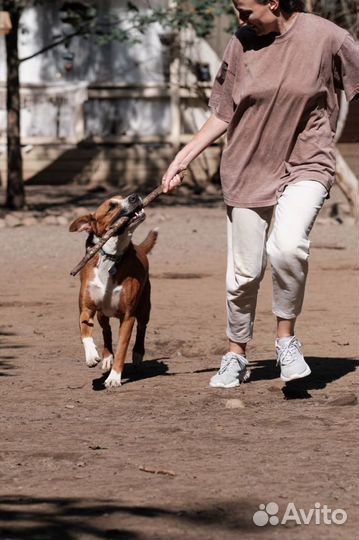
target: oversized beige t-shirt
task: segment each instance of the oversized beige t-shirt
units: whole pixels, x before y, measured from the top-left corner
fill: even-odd
[[[227,133],[227,144],[222,155],[221,168],[221,178],[225,204],[236,207],[262,207],[274,205],[287,184],[303,179],[319,181],[329,190],[335,179],[334,135],[338,116],[338,104],[335,89],[344,89],[347,99],[352,100],[359,92],[359,49],[348,32],[327,20],[309,13],[298,13],[296,20],[285,34],[258,36],[248,27],[241,27],[230,41],[226,49],[221,67],[215,81],[209,103],[217,117],[229,123]]]

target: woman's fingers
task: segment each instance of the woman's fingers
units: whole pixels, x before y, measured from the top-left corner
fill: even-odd
[[[163,188],[163,192],[166,193],[171,191],[177,187],[181,184],[181,179],[177,173],[175,176],[171,177],[164,178],[162,182]]]
[[[179,172],[177,168],[173,168],[175,169],[171,171],[171,165],[163,177],[162,181],[163,191],[165,193],[172,191],[180,185],[181,185],[184,175],[183,171]]]

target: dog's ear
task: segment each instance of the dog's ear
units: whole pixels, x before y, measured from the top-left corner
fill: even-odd
[[[78,218],[70,225],[69,230],[71,232],[81,232],[85,231],[90,233],[94,232],[93,227],[94,222],[94,218],[92,214],[88,214]]]

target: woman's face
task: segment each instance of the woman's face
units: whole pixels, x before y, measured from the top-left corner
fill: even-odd
[[[259,35],[263,35],[277,30],[277,18],[274,14],[278,2],[270,1],[266,4],[261,4],[254,0],[232,0],[235,9],[238,14],[240,22],[252,28]]]

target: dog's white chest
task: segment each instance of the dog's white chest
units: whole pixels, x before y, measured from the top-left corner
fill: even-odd
[[[119,309],[119,305],[122,288],[122,285],[117,285],[108,273],[107,264],[104,268],[101,264],[99,268],[94,268],[94,277],[89,283],[89,293],[92,300],[98,309],[102,311],[107,317],[115,316]]]

